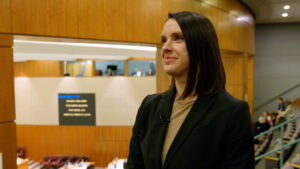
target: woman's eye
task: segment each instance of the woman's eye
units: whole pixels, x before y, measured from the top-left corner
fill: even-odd
[[[178,36],[175,36],[175,40],[184,40],[184,37],[180,35],[176,35]]]
[[[161,43],[165,43],[166,41],[166,39],[165,38],[161,38]]]

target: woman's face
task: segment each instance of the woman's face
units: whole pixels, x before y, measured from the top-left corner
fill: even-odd
[[[164,71],[170,75],[176,78],[177,77],[187,76],[189,63],[189,57],[184,37],[182,32],[178,24],[175,19],[168,19],[164,25],[161,35],[162,46],[161,55],[163,59]]]

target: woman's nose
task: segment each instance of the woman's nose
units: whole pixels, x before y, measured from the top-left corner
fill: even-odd
[[[164,52],[171,51],[172,47],[171,48],[171,43],[168,39],[163,45],[162,48],[163,53]]]

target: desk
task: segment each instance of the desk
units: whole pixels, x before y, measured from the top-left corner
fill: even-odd
[[[124,162],[127,162],[127,159],[116,159],[118,160],[114,160],[110,163],[109,163],[107,168],[105,169],[124,169]]]
[[[79,162],[81,163],[69,164],[58,169],[87,169],[88,166],[92,164],[93,166],[94,164],[94,162]]]

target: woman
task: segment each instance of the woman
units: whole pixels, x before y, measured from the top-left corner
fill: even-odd
[[[169,14],[169,18],[165,23],[161,34],[162,46],[161,55],[163,59],[164,71],[173,77],[171,88],[165,94],[156,94],[147,96],[142,103],[139,109],[133,129],[133,133],[130,144],[130,150],[126,169],[189,169],[193,168],[206,169],[254,169],[254,148],[249,109],[247,103],[239,100],[233,97],[224,90],[225,86],[225,75],[218,45],[217,37],[213,27],[209,20],[205,16],[191,12],[179,12]]]

